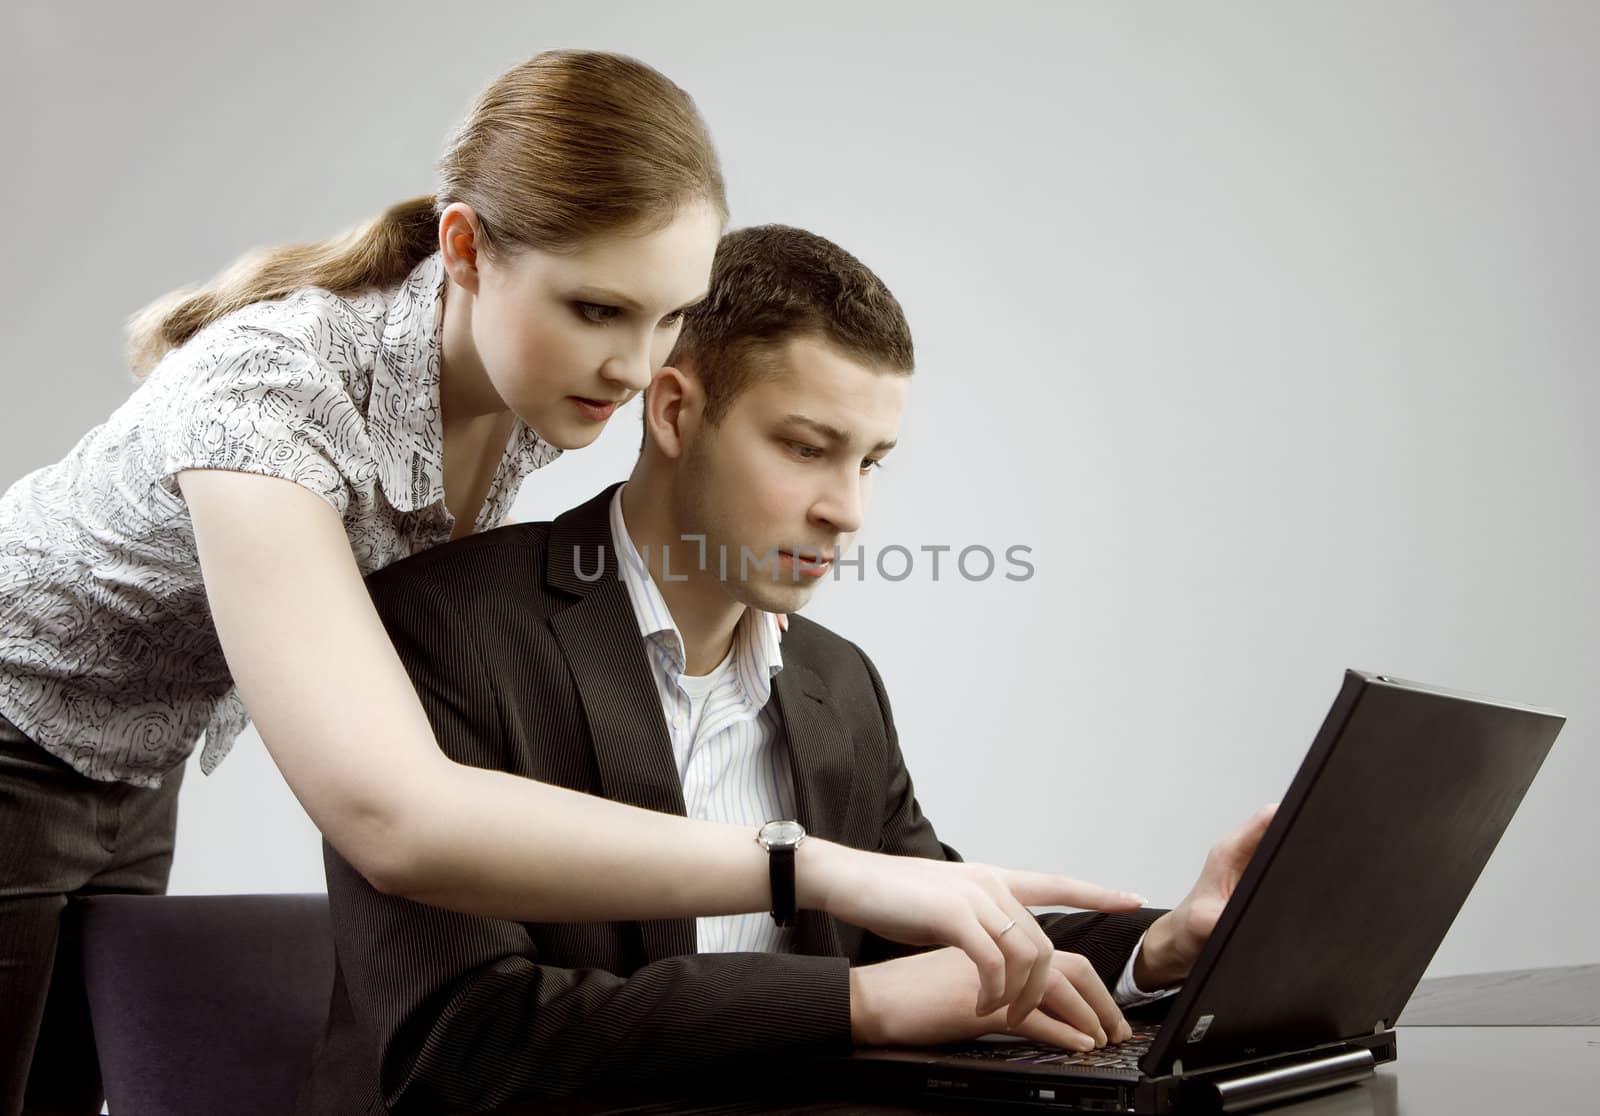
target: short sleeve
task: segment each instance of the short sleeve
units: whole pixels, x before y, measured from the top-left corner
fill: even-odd
[[[187,469],[214,469],[258,474],[289,480],[319,495],[343,517],[350,501],[351,487],[370,480],[375,468],[364,416],[340,375],[320,361],[314,352],[275,331],[232,325],[203,332],[164,362],[155,375],[169,377],[163,454],[158,468],[161,486],[178,496],[175,474]]]

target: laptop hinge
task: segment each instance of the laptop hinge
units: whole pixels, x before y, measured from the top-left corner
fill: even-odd
[[[1215,1091],[1217,1103],[1223,1112],[1233,1112],[1269,1104],[1359,1081],[1371,1076],[1375,1069],[1374,1056],[1368,1048],[1344,1048],[1338,1052],[1275,1068],[1208,1078],[1207,1085]]]

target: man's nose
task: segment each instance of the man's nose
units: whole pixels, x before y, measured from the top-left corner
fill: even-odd
[[[834,481],[813,505],[812,512],[814,518],[826,523],[841,535],[853,534],[861,528],[863,517],[862,477],[853,468],[849,474]]]

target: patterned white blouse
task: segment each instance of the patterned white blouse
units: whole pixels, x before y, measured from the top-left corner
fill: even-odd
[[[438,349],[445,283],[442,259],[434,253],[394,289],[346,297],[310,288],[227,315],[166,356],[130,398],[58,463],[27,475],[0,496],[0,715],[86,776],[150,787],[189,755],[203,732],[202,771],[212,772],[249,720],[226,665],[208,608],[192,526],[174,474],[187,469],[220,469],[281,477],[317,493],[339,513],[362,574],[448,540],[455,524],[444,504]],[[518,421],[474,530],[500,525],[527,474],[560,453]]]

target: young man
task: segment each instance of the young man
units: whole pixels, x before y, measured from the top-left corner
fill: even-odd
[[[1008,1027],[1004,1013],[978,1014],[979,971],[958,949],[919,953],[809,910],[793,915],[793,876],[834,843],[900,856],[953,860],[916,803],[880,677],[859,647],[796,616],[861,525],[872,468],[894,447],[913,362],[910,334],[898,304],[872,272],[826,239],[775,225],[728,234],[719,248],[709,297],[689,315],[675,351],[646,394],[644,448],[629,480],[549,523],[511,526],[428,552],[376,574],[368,585],[445,749],[457,762],[525,775],[651,809],[746,825],[772,843],[774,913],[662,921],[533,925],[460,915],[380,894],[330,848],[326,854],[339,969],[327,1034],[300,1108],[311,1113],[459,1111],[632,1085],[727,1058],[844,1051],[853,1043],[911,1044],[959,1040]],[[1010,1030],[1082,1050],[1127,1036],[1120,1009],[1185,976],[1265,824],[1265,813],[1214,849],[1199,884],[1176,910],[1013,919],[995,906],[996,940],[1038,947],[1044,1000]],[[786,853],[772,819],[796,821],[816,840]]]

